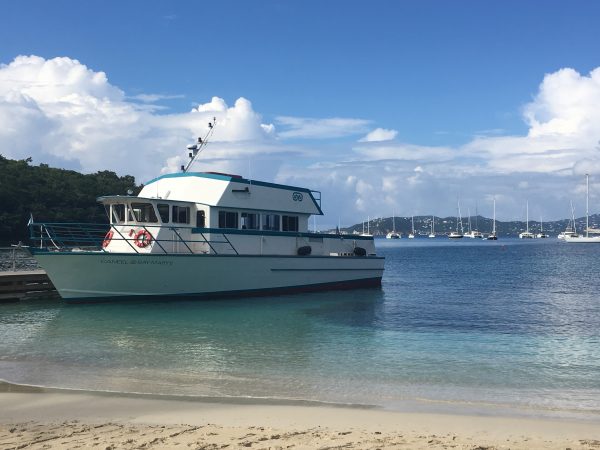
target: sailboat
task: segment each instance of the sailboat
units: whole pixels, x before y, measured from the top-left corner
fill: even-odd
[[[474,238],[473,234],[472,236],[471,220],[470,209],[468,208],[468,220],[467,224],[468,230],[465,234],[464,232],[464,237],[470,238]]]
[[[460,204],[458,201],[457,216],[456,227],[456,231],[454,231],[449,234],[448,233],[448,238],[453,239],[458,239],[463,238],[463,229],[461,216],[460,209]],[[460,233],[459,230],[459,224],[460,226]]]
[[[489,240],[497,240],[496,225],[496,220],[495,215],[496,217],[495,202],[495,197],[493,200],[493,225],[492,232],[484,239]]]
[[[557,237],[559,239],[564,240],[566,236],[577,236],[576,226],[575,221],[574,210],[573,205],[571,200],[570,204],[571,208],[571,218],[564,232],[559,233]]]
[[[411,216],[412,230],[410,234],[408,236],[409,239],[411,239],[415,238],[414,219],[414,216]]]
[[[434,216],[432,216],[431,227],[431,233],[427,236],[430,238],[434,238],[436,237],[434,229]]]
[[[596,229],[590,229],[589,226],[589,176],[590,175],[586,174],[586,223],[585,236],[570,236],[566,235],[564,238],[565,242],[572,243],[600,243],[600,236],[597,234],[600,233],[600,230]],[[590,233],[596,234],[596,235],[590,237]]]
[[[468,226],[469,230],[465,235],[465,237],[472,238],[479,238],[479,239],[483,238],[483,234],[478,231],[477,222],[477,217],[478,213],[477,212],[477,207],[476,209],[476,218],[475,216],[476,224],[475,229],[471,229],[471,219],[470,210],[468,210],[469,217],[468,218]]]
[[[528,222],[528,201],[526,204],[526,231],[520,233],[519,236],[520,239],[532,239],[536,236],[535,235],[529,231]]]
[[[547,238],[550,236],[548,235],[543,233],[543,221],[541,215],[540,218],[540,234],[539,232],[536,236],[536,238]]]
[[[393,227],[392,231],[388,232],[386,236],[386,239],[399,239],[401,238],[401,234],[396,231],[395,224],[395,212],[393,215]]]
[[[372,236],[372,234],[370,232],[370,218],[368,215],[367,224],[367,231],[365,234],[364,227],[364,221],[363,224],[363,232],[359,235],[362,236]]]

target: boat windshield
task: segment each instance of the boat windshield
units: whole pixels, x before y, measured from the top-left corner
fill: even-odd
[[[110,215],[111,223],[116,224],[121,224],[125,222],[125,205],[123,204],[111,204],[110,207],[111,214]]]
[[[151,203],[131,203],[130,208],[128,208],[128,220],[133,222],[146,223],[157,223],[158,219],[155,212],[154,207]]]

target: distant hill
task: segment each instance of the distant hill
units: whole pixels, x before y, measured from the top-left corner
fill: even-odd
[[[0,245],[4,246],[21,241],[27,243],[29,236],[27,224],[31,213],[36,222],[60,222],[107,223],[107,216],[102,206],[96,202],[98,196],[110,194],[126,194],[129,188],[136,194],[140,191],[141,187],[136,186],[134,176],[119,177],[115,172],[105,171],[84,175],[75,171],[52,168],[45,164],[34,166],[31,159],[14,161],[0,155]]]
[[[499,236],[516,236],[526,229],[526,221],[515,221],[505,222],[496,220],[496,229]],[[372,219],[368,223],[368,227],[371,234],[376,235],[386,235],[393,227],[393,217]],[[434,217],[435,233],[441,235],[446,234],[456,229],[456,217]],[[470,216],[471,228],[486,234],[491,232],[493,220],[482,216]],[[543,233],[553,236],[565,230],[569,222],[568,218],[556,221],[543,222]],[[429,235],[431,228],[432,216],[414,216],[415,232],[422,235]],[[405,235],[411,231],[411,217],[401,217],[395,216],[396,231]],[[340,230],[349,233],[360,232],[367,231],[367,221]],[[600,213],[589,216],[590,228],[600,228]],[[529,221],[529,230],[534,233],[540,233],[540,221]],[[576,230],[585,230],[585,217],[576,218]],[[464,230],[468,231],[468,218],[463,216],[462,221]]]

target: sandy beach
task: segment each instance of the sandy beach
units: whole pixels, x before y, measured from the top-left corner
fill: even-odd
[[[595,421],[443,414],[394,412],[368,408],[298,405],[206,402],[197,400],[148,398],[143,396],[74,392],[17,386],[4,383],[0,397],[0,449],[63,449],[86,448],[111,449],[163,448],[236,448],[277,449],[281,448],[312,449],[341,448],[476,449],[600,449],[600,423]]]

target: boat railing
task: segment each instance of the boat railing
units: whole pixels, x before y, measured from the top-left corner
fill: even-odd
[[[32,249],[48,251],[64,251],[68,252],[79,251],[112,252],[107,248],[111,242],[126,242],[126,252],[148,254],[148,247],[152,244],[152,253],[159,254],[187,253],[239,254],[234,246],[225,233],[212,233],[197,232],[191,233],[192,227],[142,224],[132,224],[129,233],[123,232],[122,227],[107,224],[71,223],[31,223],[29,226]],[[151,239],[143,242],[138,237],[146,232]]]

